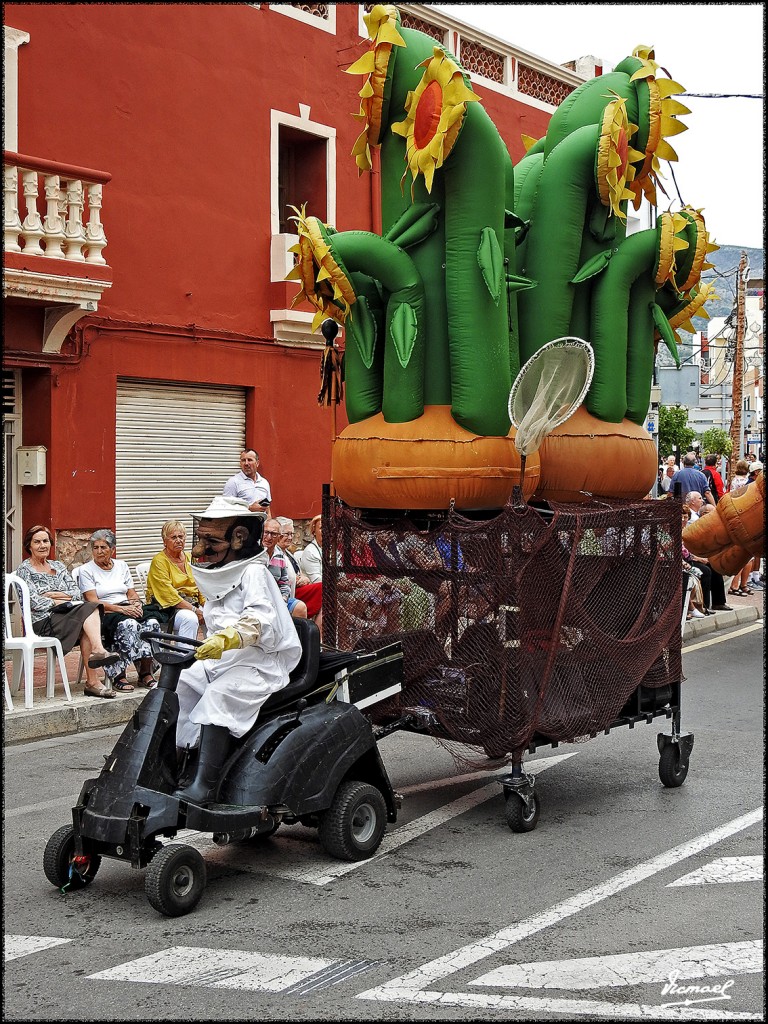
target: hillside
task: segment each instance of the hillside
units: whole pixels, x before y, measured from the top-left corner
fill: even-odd
[[[726,317],[735,308],[736,294],[736,276],[742,251],[746,252],[749,262],[750,278],[762,278],[764,274],[764,251],[756,248],[743,248],[736,246],[721,246],[720,249],[710,255],[708,261],[713,264],[713,269],[705,271],[701,279],[705,281],[713,281],[716,285],[716,290],[719,297],[708,302],[706,307],[710,317]],[[706,332],[706,320],[697,317],[693,319],[694,326]]]

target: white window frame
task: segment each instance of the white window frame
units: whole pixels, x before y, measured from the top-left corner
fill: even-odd
[[[325,19],[318,17],[288,3],[282,4],[269,4],[269,10],[332,34],[336,34],[336,3],[329,3],[329,17]]]
[[[271,124],[270,143],[270,216],[271,236],[270,259],[270,281],[283,282],[294,265],[293,256],[289,249],[298,242],[298,234],[280,232],[279,192],[279,139],[281,126],[290,127],[326,141],[326,206],[328,223],[335,224],[337,187],[336,160],[336,128],[310,119],[311,110],[309,105],[299,103],[299,116],[272,108],[270,115]],[[317,346],[323,344],[322,334],[310,332],[313,313],[288,309],[272,309],[270,315],[275,340],[281,343]]]
[[[3,25],[4,47],[4,62],[3,77],[4,81],[3,108],[4,148],[12,152],[18,152],[18,48],[31,40],[28,32]]]

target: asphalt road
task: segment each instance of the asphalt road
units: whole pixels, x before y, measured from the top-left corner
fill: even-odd
[[[540,825],[531,834],[512,834],[505,821],[501,790],[492,773],[468,775],[443,748],[427,738],[397,733],[379,744],[394,786],[406,796],[399,817],[374,860],[351,866],[326,857],[311,830],[287,826],[257,847],[214,847],[208,837],[186,836],[206,857],[209,881],[201,903],[189,916],[170,920],[155,913],[144,897],[143,873],[106,860],[89,889],[63,896],[47,882],[40,866],[47,838],[66,822],[83,780],[96,774],[120,730],[20,745],[5,750],[4,908],[5,956],[3,1016],[8,1021],[55,1020],[393,1020],[764,1019],[762,964],[763,626],[760,622],[686,645],[683,728],[696,734],[688,779],[680,789],[664,789],[659,782],[656,733],[671,731],[664,718],[579,744],[541,750],[526,762],[542,802]]]

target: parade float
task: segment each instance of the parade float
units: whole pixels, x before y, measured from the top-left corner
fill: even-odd
[[[503,781],[510,827],[521,832],[534,827],[539,814],[532,779],[521,770],[523,752],[664,715],[672,720],[672,736],[659,736],[659,775],[666,786],[682,784],[693,738],[680,732],[682,570],[680,514],[675,502],[648,501],[658,466],[656,446],[645,428],[657,348],[663,344],[678,362],[679,330],[692,330],[691,316],[703,316],[712,287],[700,279],[713,249],[701,209],[657,209],[662,162],[678,159],[669,139],[684,131],[683,87],[661,70],[652,47],[639,46],[611,72],[584,82],[554,111],[544,138],[525,139],[526,153],[516,165],[458,59],[428,35],[403,27],[396,7],[377,4],[365,17],[371,45],[346,71],[361,78],[358,137],[352,153],[361,175],[371,170],[374,150],[379,152],[382,233],[334,229],[297,200],[294,280],[301,285],[293,304],[310,304],[333,352],[333,323],[344,326],[343,385],[348,424],[333,441],[332,480],[324,504],[324,639],[343,650],[361,649],[397,638],[405,647],[405,685],[398,697],[377,707],[381,728],[409,725],[492,756],[511,755],[513,773]],[[564,416],[556,407],[569,353],[581,345],[590,352],[589,374],[578,370]],[[544,418],[521,444],[521,416],[512,414],[515,394],[543,407]],[[651,227],[627,234],[628,212],[646,199],[655,211]],[[562,370],[537,357],[561,341]],[[341,379],[325,393],[341,393]]]

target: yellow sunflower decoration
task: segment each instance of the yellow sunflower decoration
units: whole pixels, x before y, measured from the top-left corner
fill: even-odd
[[[674,286],[676,267],[677,253],[688,249],[688,243],[685,237],[688,221],[679,213],[664,212],[657,219],[657,231],[659,238],[657,261],[654,277],[654,282],[657,288],[661,288],[666,282],[671,282]]]
[[[397,28],[397,11],[392,5],[376,4],[364,18],[373,45],[366,53],[347,69],[346,73],[367,76],[359,95],[361,99],[360,111],[352,116],[363,124],[363,130],[356,140],[352,150],[359,174],[371,169],[371,147],[380,145],[381,138],[382,115],[389,64],[393,46],[405,47],[405,43]]]
[[[317,309],[310,330],[315,331],[326,317],[332,317],[343,325],[356,298],[355,292],[345,272],[335,260],[328,242],[327,228],[315,217],[307,217],[305,204],[300,210],[293,206],[297,216],[289,218],[297,223],[299,242],[288,250],[297,256],[295,267],[287,274],[286,281],[299,281],[302,287],[291,303],[291,308],[306,300]]]
[[[629,139],[638,127],[628,122],[625,100],[617,97],[608,103],[604,111],[601,124],[596,163],[596,174],[598,191],[601,202],[620,218],[625,220],[626,216],[620,205],[623,201],[633,199],[633,194],[626,186],[634,176],[633,162],[642,158],[642,154],[632,149],[629,144]]]
[[[421,64],[425,71],[419,84],[406,98],[407,118],[392,125],[392,131],[406,138],[406,156],[407,168],[401,180],[401,188],[409,170],[412,176],[411,194],[413,199],[413,187],[419,174],[423,175],[427,191],[431,192],[435,170],[441,167],[453,148],[462,126],[467,103],[480,99],[465,84],[463,70],[442,50],[435,46],[432,57]]]
[[[705,307],[706,302],[719,297],[716,293],[714,284],[710,282],[702,282],[697,287],[693,288],[686,297],[688,301],[685,306],[674,315],[669,318],[669,323],[677,343],[682,343],[677,331],[684,331],[695,335],[697,329],[692,322],[693,317],[700,317],[704,319],[709,319],[709,315]]]
[[[687,130],[687,126],[677,119],[679,115],[690,114],[690,109],[671,97],[686,92],[683,86],[669,78],[658,78],[659,65],[655,60],[654,47],[638,46],[633,52],[633,57],[641,61],[643,65],[631,75],[631,81],[642,81],[647,85],[646,109],[640,112],[640,119],[647,130],[646,140],[637,139],[637,144],[642,146],[644,153],[643,163],[630,186],[633,196],[633,208],[639,209],[644,193],[650,204],[657,205],[656,185],[660,188],[660,160],[677,161],[677,153],[666,140]],[[639,101],[643,103],[643,95],[639,93]]]
[[[702,210],[696,210],[687,205],[677,216],[681,217],[685,223],[688,238],[692,240],[693,248],[692,259],[685,264],[686,275],[684,280],[675,283],[677,290],[682,293],[686,293],[699,282],[702,272],[707,269],[711,269],[713,265],[706,261],[707,256],[713,252],[719,250],[719,246],[711,240],[704,221]]]

